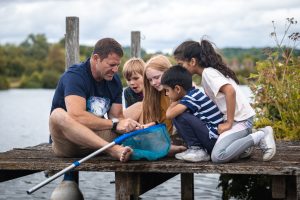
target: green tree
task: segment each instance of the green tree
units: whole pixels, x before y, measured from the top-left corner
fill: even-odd
[[[25,64],[22,59],[23,59],[23,53],[24,53],[22,49],[14,45],[9,44],[5,44],[7,45],[4,45],[2,51],[0,51],[0,60],[2,66],[1,67],[3,70],[4,75],[12,77],[18,77],[22,75],[22,74],[25,70]]]
[[[46,59],[49,49],[49,44],[47,43],[47,39],[45,35],[43,34],[39,34],[33,35],[35,34],[30,34],[26,39],[25,41],[21,43],[21,47],[24,48],[25,52],[24,52],[26,56],[31,57],[31,58],[41,60]]]
[[[65,71],[65,53],[64,48],[62,48],[60,44],[54,44],[50,46],[49,52],[47,56],[46,63],[46,69],[49,70],[53,70],[61,73]]]
[[[1,44],[0,46],[0,74],[1,76],[5,76],[6,74],[6,58],[4,54],[5,49],[4,48]]]

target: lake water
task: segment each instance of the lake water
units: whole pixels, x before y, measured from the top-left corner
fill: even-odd
[[[48,142],[49,133],[48,126],[48,118],[54,90],[38,89],[12,89],[5,91],[0,91],[0,152],[6,151],[11,149],[37,145],[41,143]],[[45,180],[44,172],[40,172],[12,180],[0,183],[0,200],[13,199],[49,199],[53,190],[60,183],[61,177],[31,195],[27,195],[26,190]],[[110,172],[105,173],[89,172],[81,172],[79,186],[86,200],[93,200],[97,199],[106,200],[115,199],[114,190],[115,192],[115,185],[110,183],[114,178],[114,173]],[[222,191],[217,189],[219,174],[194,174],[195,183],[194,188],[195,199],[221,199]],[[169,200],[181,199],[180,190],[180,176],[178,175],[150,191],[141,196],[144,200],[156,200],[160,199]],[[242,87],[248,97],[250,93],[249,88]]]

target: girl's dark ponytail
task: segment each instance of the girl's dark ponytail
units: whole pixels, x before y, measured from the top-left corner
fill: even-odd
[[[224,63],[222,58],[220,54],[217,53],[210,42],[206,40],[202,40],[200,44],[201,48],[201,53],[199,62],[200,66],[206,67],[210,67],[214,68],[222,73],[225,77],[229,77],[233,79],[238,85],[239,83],[239,82],[234,72]]]
[[[222,73],[225,77],[229,77],[231,78],[238,84],[239,82],[234,72],[229,68],[227,66],[223,61],[221,56],[216,52],[211,43],[207,40],[202,39],[200,43],[195,41],[186,41],[181,44],[175,49],[174,54],[175,59],[186,61],[190,61],[193,58],[195,58],[200,66],[204,68],[210,67],[214,68]]]

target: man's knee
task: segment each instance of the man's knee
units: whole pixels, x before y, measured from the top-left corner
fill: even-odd
[[[50,126],[55,126],[64,125],[68,123],[69,115],[68,117],[68,113],[63,109],[61,108],[57,108],[55,109],[54,109],[50,115],[49,120]]]
[[[63,133],[64,127],[69,127],[71,126],[69,121],[71,120],[66,111],[60,108],[56,108],[58,109],[53,110],[51,114],[50,113],[49,122],[49,130],[52,138],[53,137],[61,137],[62,133]]]

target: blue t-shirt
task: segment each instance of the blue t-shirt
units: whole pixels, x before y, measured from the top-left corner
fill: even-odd
[[[224,119],[223,120],[223,115],[220,111],[219,109],[213,101],[204,93],[200,90],[196,88],[193,87],[192,89],[188,91],[186,95],[180,100],[180,103],[184,105],[188,108],[188,111],[192,113],[194,116],[198,117],[201,121],[205,123],[209,131],[209,134],[210,138],[217,138],[218,136],[217,128],[220,123],[223,123]]]
[[[93,77],[91,72],[90,59],[87,59],[85,62],[71,66],[61,77],[56,88],[52,103],[51,112],[56,108],[62,108],[66,111],[66,107],[64,98],[69,95],[75,95],[80,96],[86,99],[86,109],[100,117],[107,113],[113,103],[122,104],[122,85],[119,77],[116,73],[111,81],[104,80],[100,81],[96,81]]]

